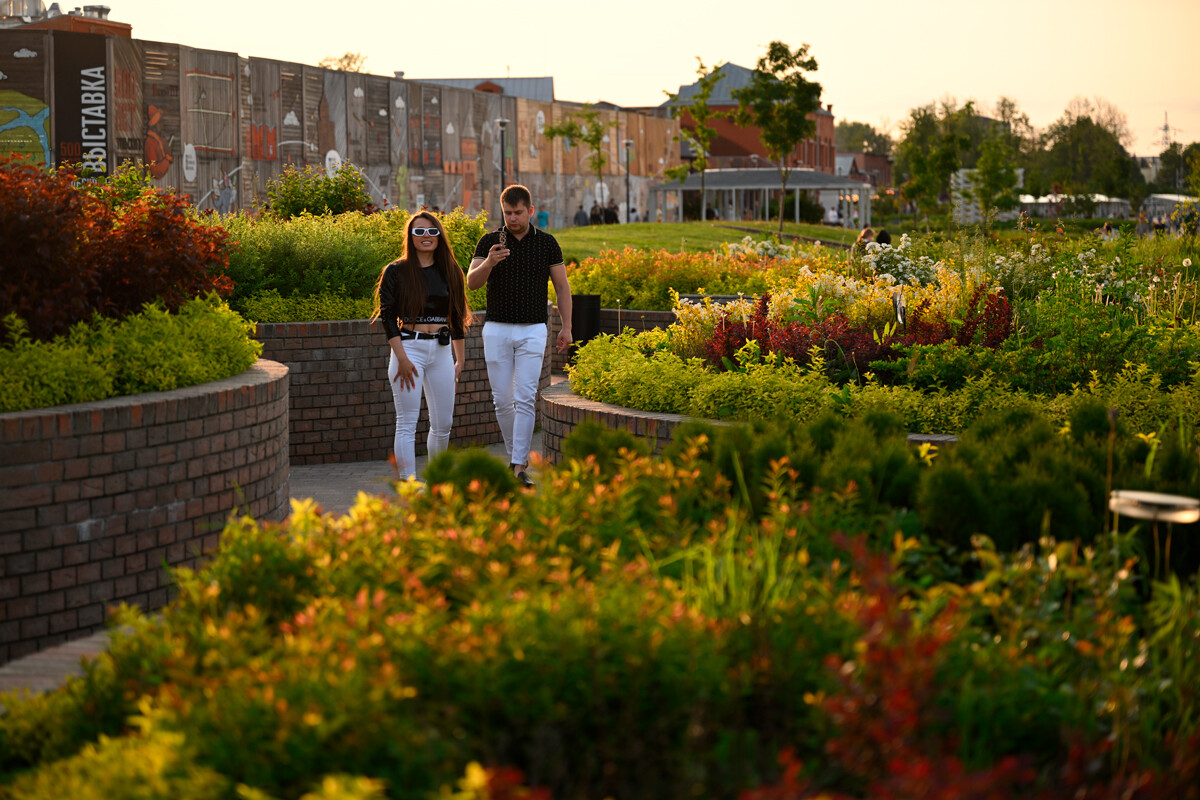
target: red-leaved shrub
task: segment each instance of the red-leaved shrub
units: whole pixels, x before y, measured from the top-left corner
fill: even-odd
[[[719,321],[705,347],[707,360],[718,369],[727,368],[725,363],[736,364],[735,353],[751,339],[757,340],[763,353],[774,353],[791,359],[801,365],[809,364],[814,346],[825,357],[830,377],[836,380],[856,380],[873,360],[896,358],[890,346],[895,336],[877,336],[875,332],[861,326],[855,326],[840,312],[810,324],[793,321],[779,321],[768,317],[769,292],[756,305],[753,315],[744,322],[731,319],[727,315]]]
[[[109,202],[107,186],[91,193],[79,191],[76,175],[69,171],[47,172],[16,156],[0,158],[0,312],[0,320],[14,312],[26,321],[32,338],[47,340],[96,313],[116,319],[141,310],[144,303],[158,299],[171,312],[191,298],[211,292],[228,295],[233,287],[225,273],[228,262],[225,247],[226,234],[220,227],[205,225],[191,217],[187,198],[161,190],[146,191],[131,202]]]
[[[736,353],[750,340],[757,340],[763,354],[776,354],[790,358],[800,365],[809,364],[814,346],[825,358],[827,376],[836,381],[859,380],[873,361],[893,361],[902,355],[896,347],[904,345],[932,345],[952,340],[961,346],[970,345],[978,338],[983,345],[996,350],[1012,333],[1012,310],[1002,291],[991,292],[981,284],[971,296],[962,324],[956,331],[947,319],[931,314],[928,299],[914,308],[904,329],[880,331],[854,324],[842,313],[833,314],[810,324],[772,319],[768,315],[769,292],[763,295],[750,318],[740,321],[724,315],[705,344],[706,359],[717,369],[737,368]]]

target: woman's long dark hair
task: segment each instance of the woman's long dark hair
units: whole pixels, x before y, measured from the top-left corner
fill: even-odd
[[[450,312],[447,322],[452,329],[461,324],[463,330],[471,324],[472,316],[467,305],[465,279],[461,268],[450,246],[445,228],[438,219],[424,211],[410,217],[405,228],[405,242],[403,254],[396,261],[384,266],[375,284],[373,320],[381,318],[380,289],[384,274],[392,264],[398,265],[401,271],[399,278],[399,319],[420,317],[426,301],[425,285],[420,273],[421,267],[414,247],[412,230],[419,221],[423,221],[422,227],[436,227],[440,232],[434,254],[434,268],[439,269],[444,276],[450,297]]]

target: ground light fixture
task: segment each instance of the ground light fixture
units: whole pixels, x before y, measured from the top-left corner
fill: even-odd
[[[1109,508],[1116,516],[1113,523],[1113,533],[1115,538],[1120,516],[1151,520],[1155,553],[1154,576],[1158,577],[1161,564],[1169,569],[1171,538],[1174,523],[1189,524],[1200,521],[1200,500],[1190,497],[1145,491],[1113,490],[1110,497]],[[1163,557],[1160,563],[1159,522],[1166,522],[1168,526]]]

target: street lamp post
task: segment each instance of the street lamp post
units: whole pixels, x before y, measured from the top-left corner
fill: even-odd
[[[626,223],[630,222],[631,208],[631,180],[630,176],[631,154],[634,140],[630,139],[624,139],[623,144],[625,149],[626,173]]]
[[[501,196],[506,186],[506,130],[510,120],[503,118],[498,118],[495,121],[500,131],[500,192]]]

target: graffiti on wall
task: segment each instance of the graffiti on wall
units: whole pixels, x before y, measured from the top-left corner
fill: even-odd
[[[0,152],[12,152],[28,156],[40,163],[49,164],[53,162],[50,141],[50,109],[47,104],[19,92],[8,90],[0,90]]]
[[[624,195],[624,168],[618,162],[607,169],[602,189],[581,168],[568,143],[545,140],[544,127],[569,112],[569,106],[388,77],[348,73],[156,42],[53,31],[0,30],[0,150],[22,152],[47,163],[58,163],[66,156],[108,168],[127,161],[143,161],[155,184],[188,193],[199,207],[223,213],[262,204],[270,181],[288,165],[333,171],[347,163],[359,171],[376,205],[413,209],[418,204],[497,214],[502,171],[508,183],[525,182],[556,221],[570,216],[583,198],[597,192]],[[634,175],[648,178],[654,170],[650,154],[670,151],[669,122],[639,117]],[[56,53],[48,65],[39,53]],[[498,121],[510,120],[503,136]],[[609,112],[623,119],[637,115]]]

